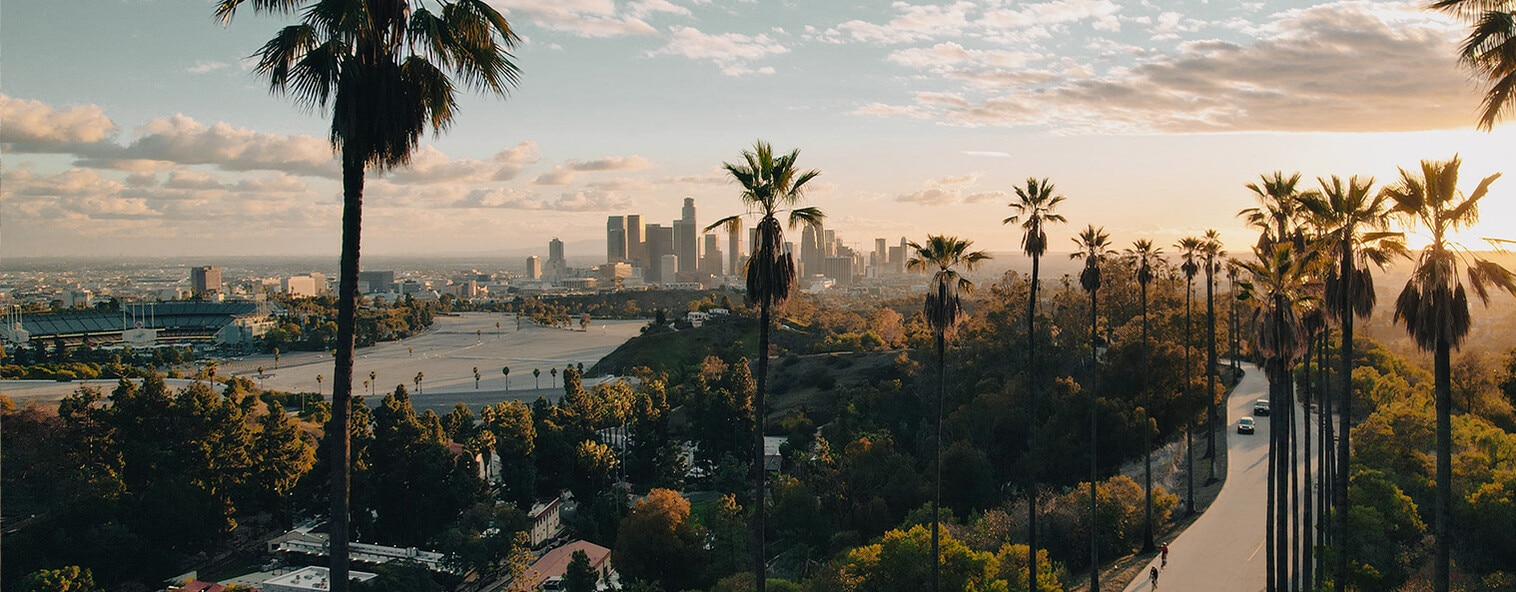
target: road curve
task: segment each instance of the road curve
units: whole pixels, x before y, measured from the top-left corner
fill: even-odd
[[[1238,435],[1235,429],[1237,418],[1252,416],[1253,401],[1268,397],[1268,383],[1261,370],[1249,365],[1243,378],[1228,400],[1228,424],[1225,451],[1229,454],[1227,480],[1218,496],[1201,517],[1169,544],[1170,550],[1167,567],[1161,569],[1158,585],[1165,592],[1259,592],[1265,588],[1265,517],[1267,494],[1267,465],[1269,417],[1258,417],[1256,435]],[[1145,570],[1124,589],[1128,592],[1146,592],[1153,589]],[[1159,566],[1156,557],[1151,566]]]

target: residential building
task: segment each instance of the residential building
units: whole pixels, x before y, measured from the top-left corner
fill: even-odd
[[[569,563],[576,552],[583,552],[589,560],[590,567],[599,575],[595,590],[608,590],[620,581],[611,564],[611,553],[610,549],[582,540],[576,540],[547,552],[527,569],[526,575],[530,583],[526,588],[546,592],[557,592],[565,589],[563,582]]]

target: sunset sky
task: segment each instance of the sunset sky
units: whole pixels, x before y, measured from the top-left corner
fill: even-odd
[[[1516,133],[1508,123],[1489,133],[1474,131],[1479,91],[1453,58],[1462,25],[1404,2],[1054,0],[1049,2],[973,1],[492,0],[524,38],[516,53],[522,81],[506,100],[465,93],[453,128],[422,146],[410,168],[369,176],[364,227],[365,253],[427,255],[513,253],[562,237],[573,257],[603,254],[605,216],[632,212],[666,225],[693,196],[703,223],[738,211],[737,190],[718,170],[761,137],[781,149],[801,148],[800,164],[823,172],[808,196],[847,242],[871,250],[873,238],[956,234],[996,252],[1017,249],[1018,231],[1002,225],[1011,188],[1030,176],[1049,177],[1064,196],[1068,225],[1050,231],[1054,251],[1071,249],[1069,238],[1087,223],[1105,227],[1121,245],[1142,237],[1164,244],[1216,227],[1235,252],[1256,238],[1234,215],[1254,203],[1244,185],[1275,169],[1315,176],[1369,174],[1385,184],[1419,161],[1462,155],[1465,190],[1490,173],[1506,171],[1483,204],[1483,225],[1464,237],[1516,236]],[[326,113],[304,111],[254,77],[247,57],[292,18],[264,17],[246,8],[226,27],[215,20],[210,0],[6,0],[0,7],[0,165],[0,256],[91,256],[338,255],[340,202],[338,167],[326,139]]]

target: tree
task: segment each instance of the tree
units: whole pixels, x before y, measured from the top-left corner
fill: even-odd
[[[925,527],[918,525],[905,531],[893,530],[886,533],[878,543],[852,549],[841,558],[840,570],[845,581],[856,582],[856,587],[851,589],[885,592],[905,592],[921,590],[929,585],[927,565],[939,564],[945,572],[946,589],[992,592],[1006,592],[1006,581],[999,579],[1002,571],[1010,572],[992,552],[974,550],[950,536],[943,537],[944,555],[936,562],[929,553],[928,534]]]
[[[481,375],[478,367],[473,367],[472,371],[475,383],[475,388],[477,391],[479,387],[479,383],[481,379]]]
[[[1422,161],[1419,175],[1401,168],[1401,181],[1383,191],[1395,204],[1391,211],[1401,217],[1407,226],[1421,227],[1431,234],[1431,242],[1420,252],[1414,271],[1396,300],[1394,319],[1403,325],[1420,350],[1433,352],[1436,419],[1436,494],[1433,514],[1435,547],[1434,586],[1438,592],[1449,590],[1452,495],[1451,446],[1452,440],[1451,350],[1458,348],[1471,329],[1468,297],[1462,275],[1481,301],[1487,304],[1492,288],[1516,295],[1516,275],[1498,264],[1479,257],[1450,238],[1449,234],[1478,221],[1478,203],[1488,192],[1489,186],[1501,175],[1497,173],[1484,178],[1472,193],[1465,196],[1457,189],[1460,160],[1457,156],[1447,161]]]
[[[572,554],[566,569],[564,577],[565,592],[594,592],[598,581],[599,575],[591,565],[587,554],[582,550],[577,550]]]
[[[1270,432],[1270,485],[1266,510],[1268,526],[1266,541],[1270,552],[1277,554],[1268,574],[1271,590],[1276,581],[1282,588],[1289,581],[1286,568],[1288,554],[1287,521],[1281,506],[1288,499],[1287,482],[1282,469],[1287,444],[1283,409],[1289,404],[1290,370],[1304,352],[1304,330],[1297,307],[1314,298],[1308,291],[1318,251],[1296,252],[1292,244],[1271,244],[1271,249],[1254,248],[1256,260],[1242,263],[1252,279],[1243,283],[1243,298],[1257,303],[1254,321],[1255,347],[1264,360],[1264,369],[1270,383],[1271,427]]]
[[[1155,548],[1152,520],[1151,451],[1150,439],[1153,430],[1151,416],[1151,367],[1149,356],[1148,289],[1153,279],[1152,267],[1154,262],[1162,261],[1162,249],[1146,239],[1139,239],[1133,243],[1133,247],[1125,250],[1126,258],[1136,266],[1136,278],[1140,287],[1140,301],[1142,321],[1142,391],[1144,400],[1142,424],[1145,465],[1144,482],[1145,515],[1143,531],[1143,550],[1148,553]]]
[[[754,409],[756,424],[751,472],[755,495],[753,555],[755,592],[766,592],[764,536],[764,514],[763,423],[767,382],[771,315],[788,300],[796,281],[796,271],[792,255],[784,250],[783,228],[777,216],[787,212],[789,225],[792,229],[801,223],[817,228],[825,218],[824,212],[814,207],[800,207],[807,185],[821,173],[814,169],[802,171],[796,167],[799,149],[777,157],[768,143],[758,140],[751,150],[742,150],[743,162],[723,164],[723,169],[742,186],[740,200],[750,215],[757,215],[756,238],[746,270],[746,295],[749,304],[757,303],[759,310],[759,346]],[[720,227],[735,233],[741,228],[742,215],[733,215],[719,220],[707,227],[707,231]]]
[[[619,527],[611,562],[627,580],[640,579],[660,582],[668,590],[681,590],[699,587],[708,552],[704,546],[706,538],[704,530],[690,521],[690,503],[678,493],[667,489],[652,489],[646,497],[635,504]]]
[[[534,368],[532,372],[535,380],[535,388],[540,390],[540,375],[541,373],[540,368]]]
[[[1101,263],[1107,258],[1115,255],[1109,235],[1102,229],[1089,225],[1078,236],[1072,239],[1078,247],[1078,251],[1069,255],[1071,259],[1084,259],[1084,266],[1080,274],[1080,286],[1090,295],[1090,379],[1092,384],[1088,387],[1090,394],[1090,483],[1098,483],[1098,406],[1097,391],[1093,383],[1097,375],[1098,351],[1098,293],[1102,283]],[[1090,487],[1090,516],[1091,523],[1090,592],[1099,592],[1098,534],[1097,509],[1096,488]]]
[[[1192,236],[1183,238],[1174,246],[1178,249],[1181,260],[1180,268],[1186,279],[1185,310],[1185,332],[1184,345],[1185,357],[1184,398],[1188,400],[1190,391],[1193,387],[1193,379],[1190,374],[1193,364],[1191,359],[1192,341],[1192,313],[1193,281],[1204,261],[1205,240]],[[1191,435],[1193,431],[1194,417],[1187,417],[1185,433],[1187,462],[1187,485],[1186,514],[1193,514],[1195,505],[1193,455]]]
[[[291,421],[280,402],[269,402],[268,413],[259,420],[260,429],[253,439],[251,454],[252,480],[265,506],[274,510],[276,516],[288,516],[287,511],[284,507],[284,497],[313,465],[315,457],[315,447],[303,437],[297,425]]]
[[[556,387],[556,380],[558,373],[558,369],[555,367],[550,369],[550,387]]]
[[[930,582],[934,591],[940,590],[939,518],[942,478],[942,425],[945,402],[945,338],[953,332],[964,316],[960,300],[960,294],[972,294],[974,284],[957,272],[957,266],[971,272],[981,261],[991,258],[982,251],[969,251],[972,241],[951,236],[929,235],[924,244],[908,243],[914,254],[907,262],[907,269],[934,272],[925,301],[923,312],[935,339],[937,354],[937,398],[935,428],[934,461],[935,472],[932,511],[931,551],[933,559]]]
[[[20,582],[19,589],[23,592],[104,592],[95,583],[90,569],[72,565],[57,569],[49,570],[40,570],[26,575]]]
[[[1516,4],[1509,0],[1435,0],[1430,7],[1465,19],[1472,27],[1468,36],[1459,49],[1459,61],[1477,77],[1487,80],[1489,86],[1484,96],[1478,127],[1485,131],[1491,131],[1495,122],[1510,114],[1516,107],[1516,52],[1511,51],[1516,45]]]
[[[1218,231],[1209,228],[1205,234],[1204,254],[1205,261],[1207,310],[1207,354],[1206,371],[1208,406],[1208,440],[1206,457],[1210,459],[1207,484],[1215,482],[1215,443],[1219,427],[1227,422],[1222,421],[1220,408],[1223,401],[1216,393],[1217,364],[1218,364],[1215,299],[1216,273],[1220,270],[1221,260],[1226,256]]]
[[[510,371],[509,367],[502,367],[502,373],[506,380],[506,391],[508,392],[510,389],[509,375]]]
[[[413,378],[413,381],[416,387],[418,395],[422,394],[421,385],[424,379],[424,373],[419,371]]]
[[[457,89],[449,72],[464,84],[502,97],[519,75],[510,52],[518,38],[504,17],[483,0],[438,1],[439,13],[411,0],[354,0],[250,0],[255,13],[300,14],[299,22],[285,27],[259,49],[255,73],[267,80],[272,92],[289,95],[304,108],[331,109],[330,141],[341,156],[343,205],[333,408],[330,431],[347,435],[354,357],[363,188],[366,168],[385,170],[407,164],[428,126],[439,133],[447,128],[455,114]],[[346,592],[348,585],[348,445],[338,441],[332,450],[339,469],[332,472],[331,580],[334,592]],[[225,25],[245,0],[218,0],[214,13]]]
[[[1065,217],[1053,211],[1066,197],[1054,193],[1054,186],[1046,179],[1027,178],[1025,187],[1013,187],[1017,199],[1008,205],[1018,213],[1003,220],[1003,224],[1020,224],[1023,231],[1021,244],[1023,252],[1032,259],[1032,270],[1029,286],[1026,344],[1027,348],[1027,370],[1029,378],[1028,458],[1034,457],[1035,434],[1038,423],[1037,408],[1034,322],[1036,311],[1040,258],[1046,252],[1047,240],[1045,229],[1046,224],[1066,222]],[[1030,557],[1035,557],[1037,546],[1036,520],[1037,512],[1037,481],[1036,460],[1033,458],[1028,465],[1028,533]],[[1028,581],[1036,581],[1037,561],[1028,560]]]
[[[1395,257],[1404,256],[1403,233],[1387,231],[1390,201],[1387,193],[1372,193],[1373,178],[1350,177],[1345,186],[1339,177],[1334,176],[1329,180],[1317,178],[1322,190],[1301,195],[1300,204],[1306,213],[1308,222],[1321,234],[1324,248],[1335,251],[1336,265],[1327,267],[1325,281],[1326,313],[1341,326],[1342,336],[1339,375],[1343,377],[1340,393],[1338,464],[1345,469],[1349,466],[1349,446],[1351,409],[1352,367],[1354,344],[1354,317],[1367,319],[1377,304],[1370,263],[1382,269]],[[1336,529],[1339,540],[1346,540],[1347,501],[1349,476],[1347,470],[1342,470],[1334,486],[1338,511]],[[1339,574],[1346,574],[1348,557],[1344,551],[1336,555],[1336,569]],[[1345,578],[1337,578],[1336,590],[1344,590]]]

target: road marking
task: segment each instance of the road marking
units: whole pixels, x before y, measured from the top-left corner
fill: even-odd
[[[1259,551],[1263,549],[1265,542],[1260,542],[1253,552],[1249,557],[1248,562],[1250,562],[1255,558]]]

